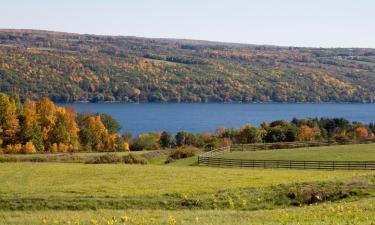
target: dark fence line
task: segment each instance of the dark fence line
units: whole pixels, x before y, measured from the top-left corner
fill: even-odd
[[[286,149],[300,148],[309,147],[330,146],[332,145],[363,144],[374,143],[375,139],[368,139],[362,141],[346,143],[330,142],[329,141],[325,142],[288,142],[266,143],[244,144],[236,144],[231,146],[231,151],[250,151],[265,150]]]
[[[198,156],[198,164],[201,165],[221,167],[227,167],[250,168],[277,168],[300,169],[314,169],[337,170],[375,170],[375,161],[303,161],[281,160],[251,160],[233,159],[217,158],[206,156]]]

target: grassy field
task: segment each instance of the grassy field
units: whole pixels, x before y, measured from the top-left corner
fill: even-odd
[[[30,162],[0,163],[0,224],[22,225],[45,224],[119,224],[157,225],[202,224],[206,225],[234,224],[239,225],[260,224],[371,224],[375,219],[375,171],[338,171],[271,169],[245,169],[201,167],[196,165],[197,157],[188,158],[164,165],[166,156],[157,154],[147,165],[62,163],[34,163]],[[299,159],[310,157],[317,159],[333,157],[337,160],[370,160],[375,145],[364,145],[340,146],[301,149],[230,153],[224,157],[251,157],[253,153],[259,157],[285,157]],[[322,200],[312,204],[315,195],[320,195]],[[84,153],[81,157],[87,157]]]
[[[373,225],[375,220],[375,198],[368,198],[355,201],[344,201],[337,203],[325,203],[318,205],[314,205],[303,207],[294,207],[285,209],[267,210],[248,211],[228,210],[124,210],[100,210],[70,211],[65,210],[57,211],[0,211],[0,220],[1,224],[23,225],[59,224],[75,224],[86,225],[101,224],[106,225],[110,224],[115,225],[125,224],[132,225],[210,225],[226,225],[230,224],[241,225],[257,224],[278,225],[282,224],[289,225],[309,225],[313,224],[328,225],[332,224],[339,225],[357,224],[366,225]]]
[[[2,163],[0,167],[0,195],[22,197],[74,196],[130,196],[161,195],[179,193],[191,193],[214,192],[219,190],[265,186],[298,182],[319,181],[350,178],[354,176],[373,175],[375,171],[327,171],[293,170],[233,169],[198,167],[157,166],[149,165],[99,164],[101,165],[43,163]]]
[[[333,146],[315,147],[292,149],[264,150],[266,151],[236,151],[222,155],[216,156],[218,157],[234,159],[243,159],[266,160],[318,160],[322,161],[326,160],[329,161],[333,160],[340,161],[356,161],[354,160],[363,161],[375,161],[375,144],[361,144],[359,145],[339,145]]]

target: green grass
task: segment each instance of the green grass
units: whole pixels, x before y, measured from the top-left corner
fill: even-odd
[[[224,225],[232,224],[241,225],[257,224],[278,225],[283,224],[290,225],[294,225],[298,224],[303,225],[317,224],[326,225],[332,224],[339,225],[355,224],[368,225],[372,225],[375,220],[375,198],[369,198],[356,201],[344,201],[337,203],[327,203],[302,207],[293,207],[284,209],[249,211],[223,210],[121,210],[111,210],[59,211],[25,211],[21,212],[13,211],[0,211],[0,224],[25,225],[36,224],[71,224],[92,225],[95,220],[99,224],[111,224],[112,221],[118,221],[113,223],[115,225],[124,224],[137,225],[166,225],[170,224],[183,225],[207,225],[205,224]]]
[[[170,165],[179,166],[194,166],[198,165],[198,156],[192,156],[194,157],[190,157],[182,159],[176,160],[175,162],[171,163],[170,164]]]
[[[371,171],[333,171],[287,170],[277,169],[273,170],[255,169],[233,169],[198,167],[185,167],[142,165],[108,164],[92,165],[83,164],[33,163],[2,163],[0,167],[0,194],[10,196],[31,196],[35,197],[42,196],[106,196],[159,195],[175,193],[189,193],[210,192],[225,189],[255,187],[306,181],[318,181],[347,178],[375,173]]]
[[[232,195],[236,199],[238,195],[256,201],[257,196],[266,198],[288,190],[291,188],[270,188],[276,185],[291,185],[296,182],[328,182],[344,180],[362,176],[375,175],[375,171],[330,171],[265,169],[234,169],[179,166],[174,166],[107,164],[94,165],[84,164],[32,163],[2,163],[0,167],[0,209],[21,210],[33,209],[37,210],[46,209],[112,209],[153,209],[210,208],[217,197],[219,208],[227,207],[227,197]],[[255,207],[273,207],[276,203],[271,199],[267,199],[267,204],[263,205],[256,203]]]
[[[343,224],[350,219],[357,224],[365,224],[375,219],[375,208],[373,204],[375,193],[375,171],[329,171],[307,170],[265,169],[236,169],[193,166],[196,161],[196,156],[165,165],[88,164],[76,163],[0,163],[0,224],[28,225],[39,224],[93,224],[92,218],[100,224],[111,224],[111,220],[115,218],[117,224],[153,224],[157,225],[200,224],[234,224],[238,225],[257,224],[296,224],[296,220],[303,224],[333,224]],[[292,207],[296,203],[304,205],[313,193],[326,193],[332,203],[322,203],[316,206]],[[153,159],[155,164],[159,164],[164,156]]]
[[[369,160],[367,161],[375,160],[375,144],[361,144],[357,145],[341,145],[333,146],[315,147],[292,149],[265,150],[263,151],[236,151],[222,155],[216,157],[234,159],[243,159],[266,160],[315,160],[328,161],[332,160],[339,161],[362,161]]]

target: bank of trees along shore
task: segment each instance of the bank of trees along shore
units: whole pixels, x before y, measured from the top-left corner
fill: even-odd
[[[58,152],[99,151],[117,151],[166,149],[185,146],[193,146],[208,149],[235,144],[287,142],[333,141],[342,143],[365,140],[374,137],[375,131],[375,124],[364,124],[356,122],[351,122],[342,118],[293,119],[292,121],[277,120],[270,123],[264,122],[258,128],[248,124],[239,129],[227,128],[219,128],[216,132],[199,134],[182,131],[178,132],[174,135],[167,131],[146,133],[135,137],[130,133],[118,134],[121,127],[117,121],[107,114],[78,114],[71,108],[56,106],[49,98],[44,98],[38,101],[33,101],[26,99],[22,104],[18,97],[10,97],[0,92],[0,145],[2,153],[40,153],[47,152],[54,153]]]
[[[117,134],[118,126],[108,115],[96,115],[92,114],[82,115],[78,115],[73,109],[64,107],[57,107],[48,97],[35,102],[27,99],[22,105],[17,97],[11,98],[4,94],[0,93],[0,140],[2,153],[10,153],[65,152],[90,151],[124,151],[129,150],[128,144],[121,139],[120,135]]]

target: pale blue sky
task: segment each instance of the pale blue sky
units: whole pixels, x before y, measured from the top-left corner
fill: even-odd
[[[39,29],[94,34],[123,35],[150,37],[200,39],[217,41],[291,46],[334,47],[375,47],[375,0],[369,0],[32,0],[3,0],[0,5],[0,28],[18,28]]]

